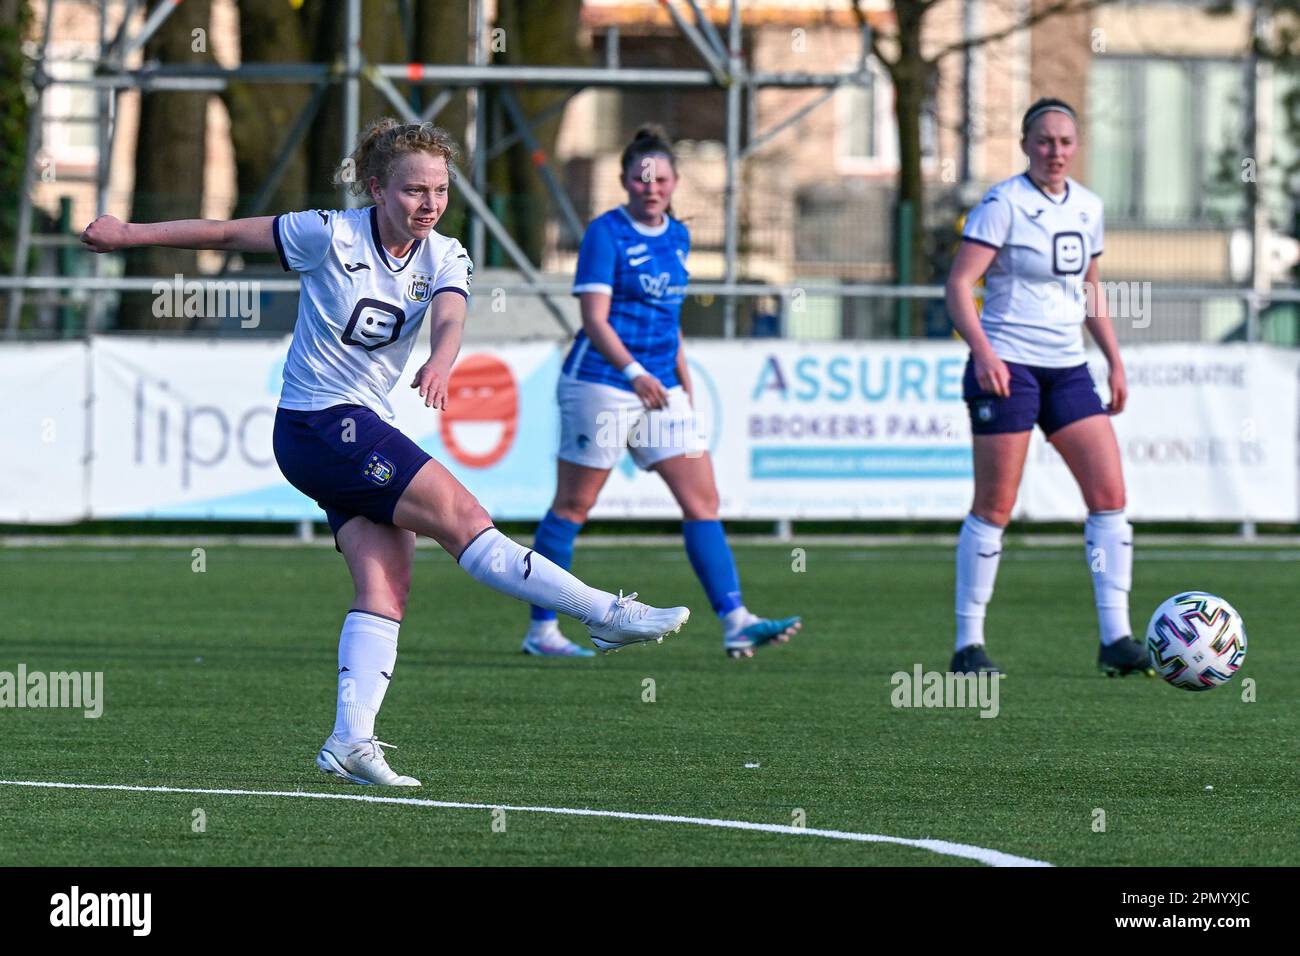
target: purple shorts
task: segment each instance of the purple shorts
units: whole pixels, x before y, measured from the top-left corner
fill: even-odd
[[[316,411],[277,409],[273,435],[274,455],[284,476],[295,488],[315,500],[324,511],[335,536],[345,522],[360,514],[379,524],[391,524],[397,502],[414,476],[432,457],[373,411],[358,405],[343,404]]]
[[[1009,397],[1001,397],[983,391],[976,380],[972,360],[968,360],[963,380],[963,398],[967,401],[973,434],[994,434],[1030,431],[1037,423],[1047,437],[1068,424],[1090,416],[1107,413],[1085,363],[1073,367],[1049,368],[1006,362],[1011,376]]]

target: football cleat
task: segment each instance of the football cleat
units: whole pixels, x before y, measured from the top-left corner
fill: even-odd
[[[525,636],[521,648],[522,652],[529,655],[549,657],[568,657],[589,658],[595,656],[595,652],[577,645],[562,635],[554,619],[545,621],[534,621]]]
[[[332,734],[321,748],[316,759],[317,766],[323,772],[334,775],[356,784],[414,787],[422,786],[420,781],[412,777],[397,774],[387,765],[382,748],[395,746],[380,741],[374,737],[349,743]]]
[[[661,643],[668,634],[678,632],[690,617],[690,610],[685,607],[662,609],[652,607],[636,601],[637,593],[626,596],[621,593],[599,625],[589,626],[591,642],[600,650],[606,652],[616,651],[631,644],[649,642]]]
[[[1137,642],[1130,637],[1123,637],[1108,645],[1102,645],[1099,651],[1098,662],[1099,669],[1109,677],[1124,676],[1130,673],[1143,673],[1149,677],[1155,676],[1156,671],[1151,662],[1146,646]]]
[[[785,643],[799,631],[802,625],[800,615],[781,619],[770,619],[756,618],[749,624],[733,634],[724,636],[724,649],[729,658],[751,658],[755,649],[774,643]]]
[[[987,656],[983,644],[972,644],[954,653],[950,666],[950,672],[957,674],[973,674],[986,673],[999,674],[1003,673],[1002,669]]]

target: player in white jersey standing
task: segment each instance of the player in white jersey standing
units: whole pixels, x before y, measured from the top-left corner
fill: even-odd
[[[973,431],[974,501],[960,532],[956,560],[956,646],[950,669],[958,673],[999,672],[985,652],[984,619],[996,578],[1004,532],[1017,496],[1033,426],[1037,423],[1075,476],[1089,512],[1085,527],[1085,556],[1092,576],[1101,642],[1098,666],[1110,676],[1151,671],[1145,647],[1132,639],[1128,605],[1132,566],[1132,528],[1125,516],[1125,493],[1119,449],[1108,415],[1122,412],[1128,395],[1124,370],[1104,295],[1100,294],[1097,258],[1103,253],[1103,210],[1100,198],[1067,176],[1079,142],[1075,113],[1065,101],[1044,98],[1029,108],[1022,121],[1022,148],[1030,162],[1026,172],[993,186],[967,217],[961,245],[946,284],[946,302],[955,327],[972,351],[963,383]],[[1085,324],[1109,364],[1110,405],[1102,405],[1086,364],[1081,325]],[[985,281],[984,307],[977,313],[972,288],[982,275]]]
[[[659,640],[680,628],[690,614],[685,607],[662,610],[586,586],[564,569],[501,534],[478,502],[448,471],[392,425],[388,395],[398,382],[427,313],[430,326],[430,354],[411,383],[429,408],[446,409],[448,379],[461,342],[472,268],[462,245],[433,231],[447,204],[455,147],[447,132],[428,123],[403,125],[387,117],[370,125],[335,181],[373,203],[360,209],[309,211],[231,221],[189,220],[137,225],[103,215],[85,230],[81,240],[96,253],[145,245],[278,253],[284,268],[301,274],[298,317],[286,365],[274,432],[275,458],[288,481],[323,507],[354,582],[355,596],[340,632],[335,727],[316,757],[320,769],[355,783],[418,786],[420,781],[391,771],[373,728],[395,665],[399,626],[407,603],[417,533],[435,539],[475,579],[513,597],[571,615],[588,626],[595,646],[611,651],[635,642]]]

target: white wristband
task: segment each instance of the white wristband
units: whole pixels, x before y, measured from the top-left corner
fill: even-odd
[[[633,381],[638,377],[648,374],[643,366],[638,362],[634,360],[622,369],[622,373],[629,382]]]

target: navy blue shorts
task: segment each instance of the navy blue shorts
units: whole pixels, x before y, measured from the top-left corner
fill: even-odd
[[[1073,367],[1049,368],[1006,362],[1011,376],[1009,397],[1001,397],[982,391],[976,379],[972,360],[968,360],[963,380],[963,398],[967,401],[973,434],[994,434],[1030,431],[1038,423],[1047,437],[1063,427],[1086,417],[1107,413],[1085,363]]]
[[[277,410],[273,435],[274,455],[283,475],[294,487],[312,499],[325,511],[331,529],[336,536],[342,525],[358,514],[380,524],[391,524],[395,507],[406,487],[431,456],[374,412],[359,405],[341,404],[320,411]]]

